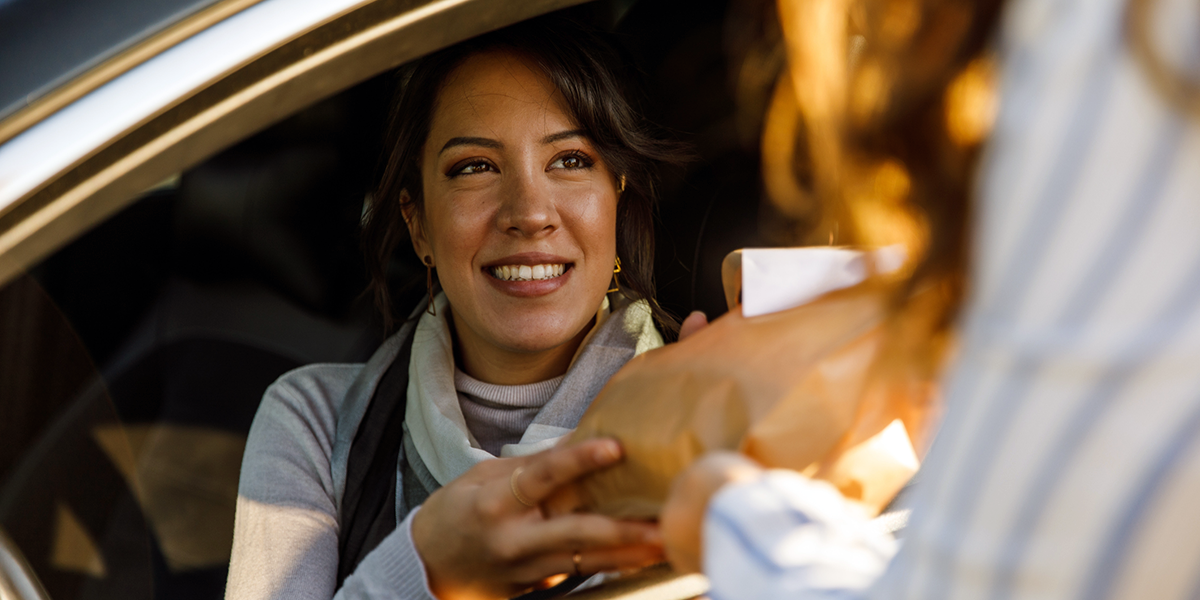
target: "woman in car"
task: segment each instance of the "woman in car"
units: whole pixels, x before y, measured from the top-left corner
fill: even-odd
[[[619,54],[599,34],[554,15],[501,30],[425,57],[409,68],[395,108],[385,173],[365,219],[364,238],[373,291],[390,328],[394,324],[386,281],[388,259],[406,232],[429,273],[429,296],[365,364],[313,365],[286,374],[267,391],[250,433],[242,469],[227,598],[429,597],[508,597],[570,573],[576,581],[591,573],[646,564],[662,559],[655,526],[577,513],[547,519],[538,505],[582,475],[619,461],[622,450],[612,439],[556,448],[610,376],[633,356],[663,343],[654,322],[673,327],[651,296],[653,182],[660,167],[677,159],[677,146],[654,135],[631,103]]]

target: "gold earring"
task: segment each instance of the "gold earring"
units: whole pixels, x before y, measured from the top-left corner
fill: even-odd
[[[621,271],[621,263],[619,257],[616,257],[614,270],[613,271],[613,277],[614,287],[605,293],[611,293],[620,291],[619,285],[619,281],[617,276]]]
[[[433,266],[431,257],[427,255],[423,257],[423,261],[427,268],[427,289],[429,297],[429,301],[426,312],[432,316],[437,316],[433,292],[433,279],[432,275],[433,271]]]
[[[621,175],[619,179],[618,195],[623,194],[626,188],[626,175]]]

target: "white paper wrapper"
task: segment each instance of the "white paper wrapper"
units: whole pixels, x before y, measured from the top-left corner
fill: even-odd
[[[743,316],[751,317],[768,314],[799,306],[827,293],[861,283],[867,276],[867,259],[863,251],[831,247],[745,249],[741,251],[741,295]],[[890,246],[873,251],[876,269],[883,273],[894,271],[904,265],[905,253],[901,246]]]

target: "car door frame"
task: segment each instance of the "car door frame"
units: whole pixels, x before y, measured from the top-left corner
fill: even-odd
[[[197,23],[187,20],[176,25],[190,35],[165,31],[144,42],[157,52],[151,56],[136,47],[115,60],[141,60],[136,65],[98,66],[112,76],[108,81],[88,80],[93,89],[74,100],[0,144],[0,286],[7,283],[73,239],[132,202],[143,191],[313,103],[420,56],[471,37],[587,0],[330,0],[263,0],[248,5],[244,0],[226,0],[240,3],[240,10],[226,16],[216,8],[202,17],[213,21],[213,14],[225,16],[196,32]],[[246,32],[277,28],[261,43],[247,43]],[[242,44],[244,55],[220,52],[231,44]],[[121,94],[140,101],[122,104]],[[146,100],[137,93],[159,94]],[[216,64],[197,62],[211,56]]]

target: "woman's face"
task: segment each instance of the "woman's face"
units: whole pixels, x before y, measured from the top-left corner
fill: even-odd
[[[523,353],[551,350],[577,338],[593,317],[611,281],[615,256],[617,193],[614,176],[571,117],[554,85],[518,54],[504,51],[491,51],[470,57],[448,76],[434,106],[430,132],[423,151],[421,167],[424,197],[424,219],[409,219],[418,255],[431,257],[450,304],[460,343],[479,343],[493,350]]]

